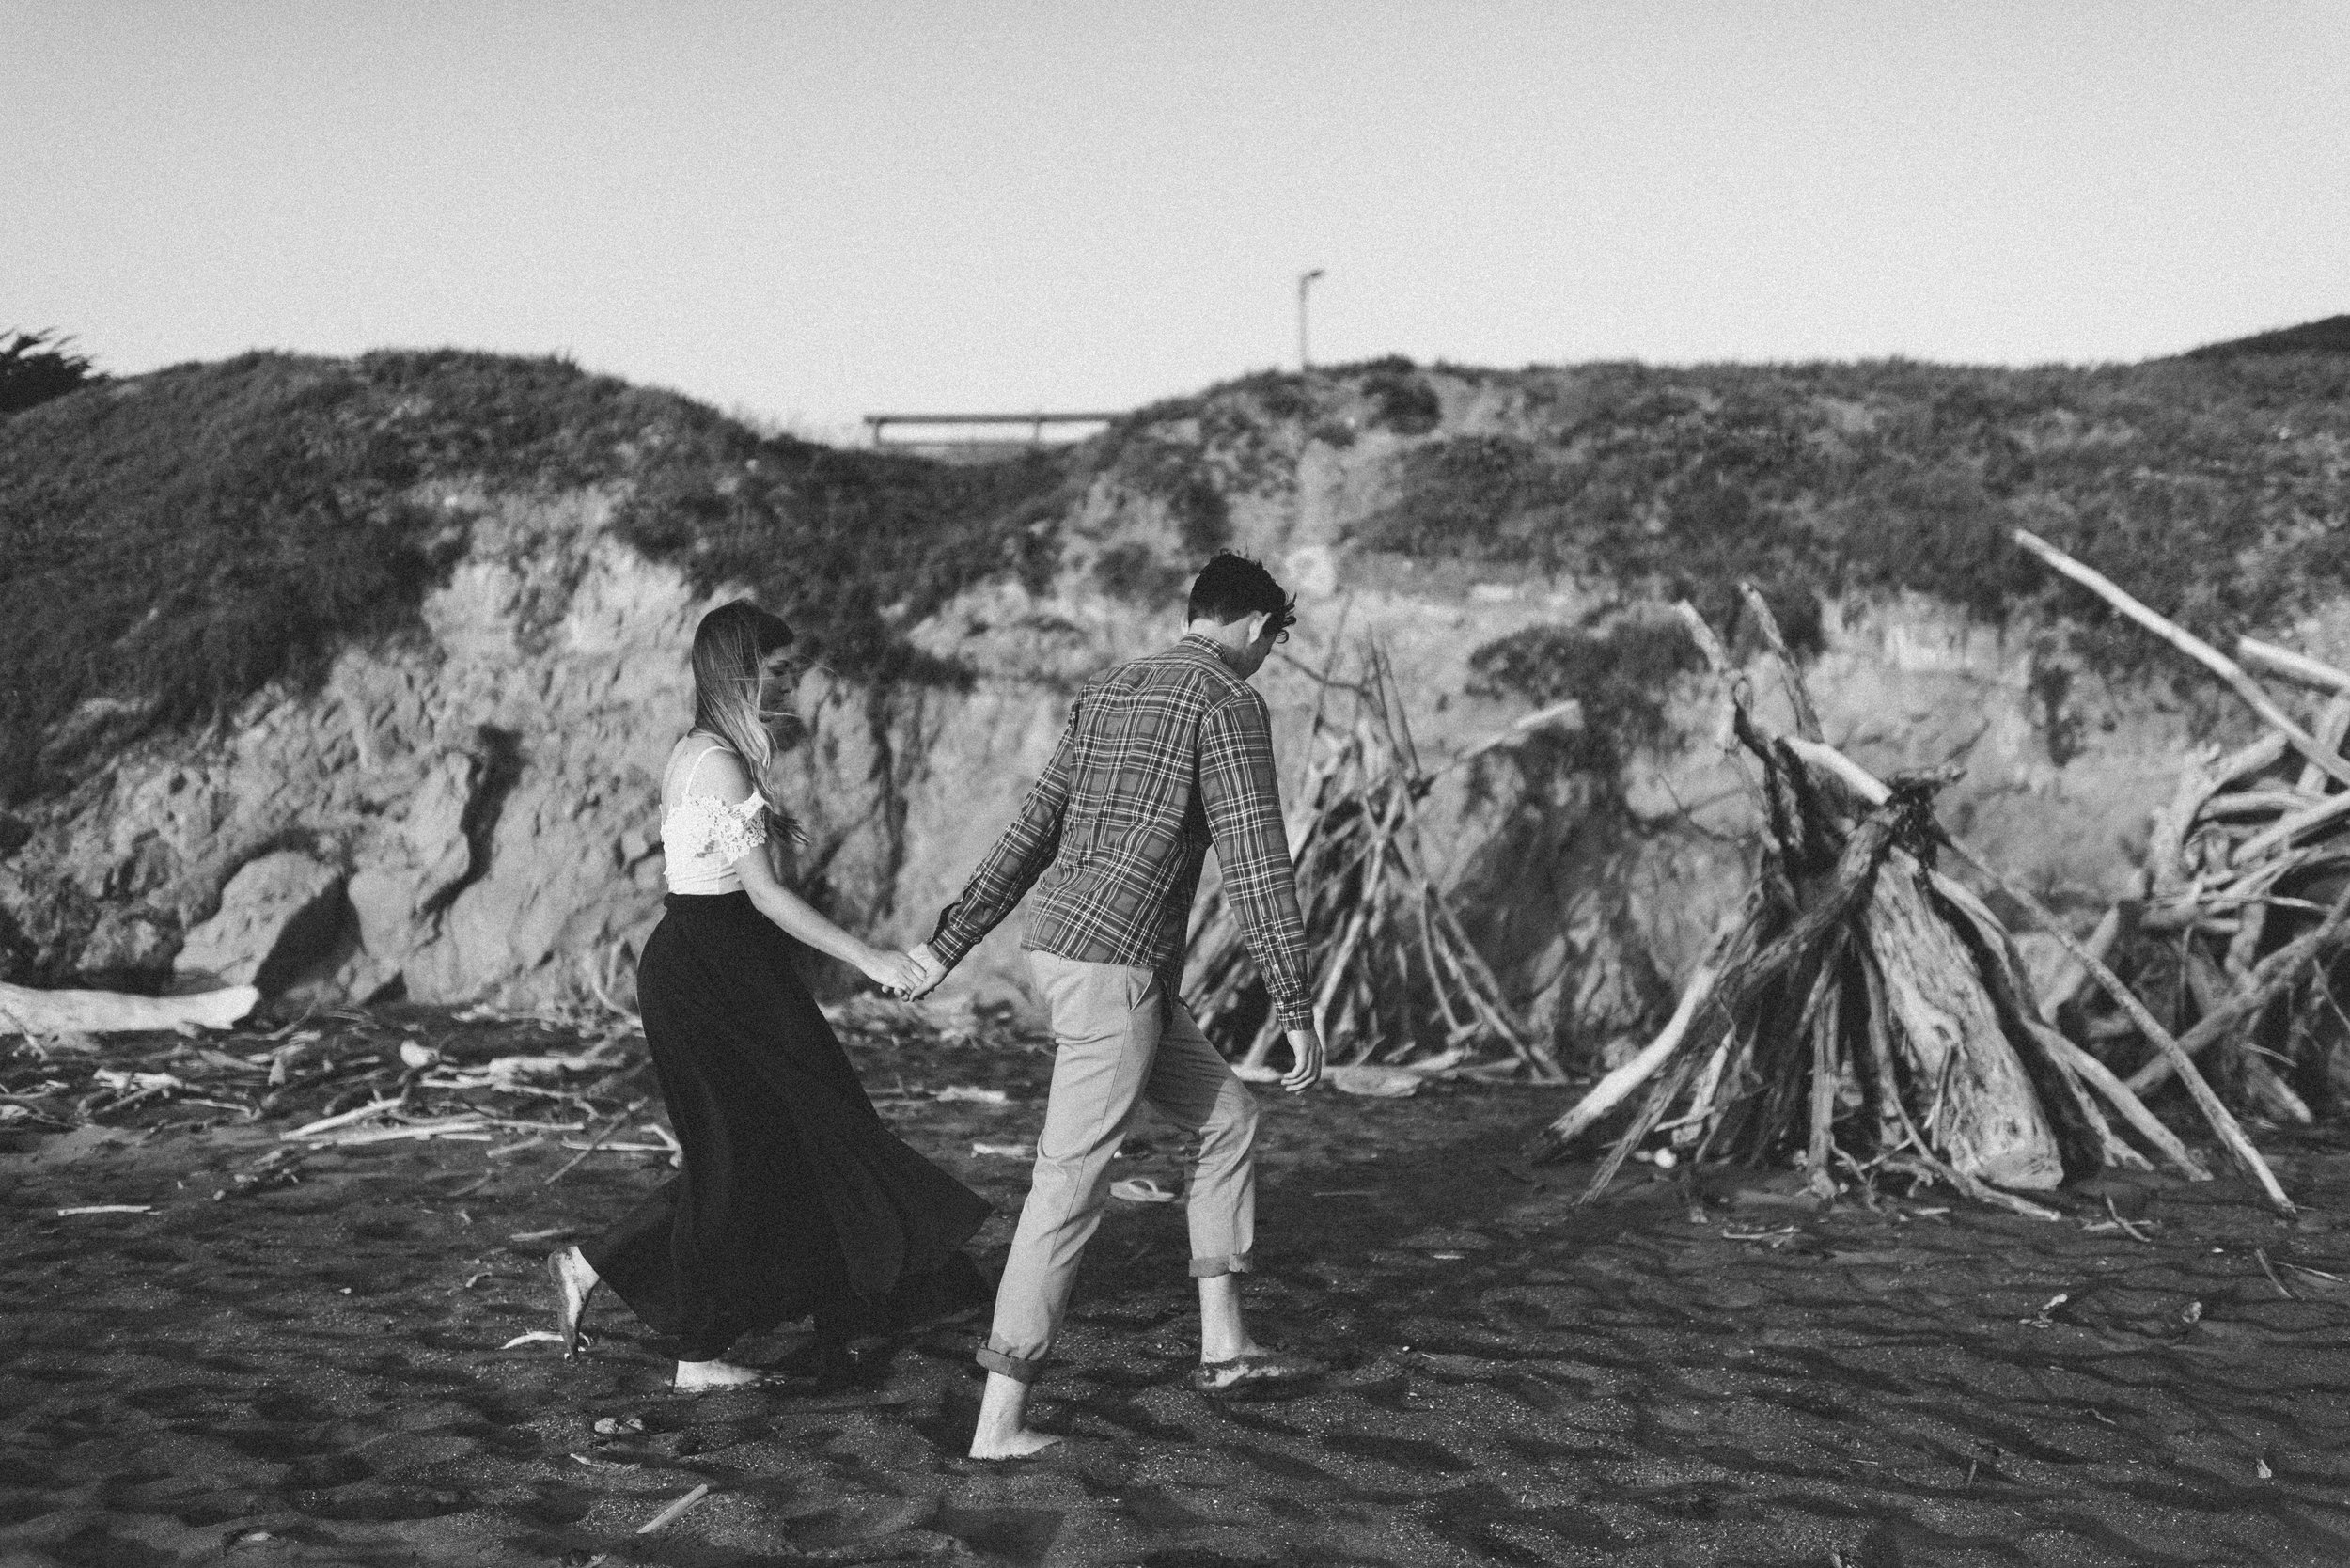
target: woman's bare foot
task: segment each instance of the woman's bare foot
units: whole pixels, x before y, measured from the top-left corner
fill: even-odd
[[[556,1294],[557,1330],[567,1358],[576,1355],[580,1338],[580,1322],[588,1298],[601,1278],[577,1247],[567,1247],[549,1253],[546,1265]]]
[[[767,1374],[760,1371],[715,1359],[703,1361],[678,1361],[672,1388],[680,1392],[700,1392],[754,1386],[765,1381]]]

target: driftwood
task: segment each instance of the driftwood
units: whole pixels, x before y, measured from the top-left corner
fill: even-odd
[[[327,1146],[424,1138],[495,1140],[497,1155],[599,1122],[634,1095],[628,1086],[650,1066],[630,1018],[592,1012],[583,1004],[518,1013],[478,1005],[439,1019],[377,1014],[355,1009],[319,1010],[271,1029],[246,1023],[209,1038],[183,1038],[143,1011],[50,1015],[50,1022],[109,1025],[110,1020],[135,1020],[142,1030],[100,1042],[82,1029],[34,1033],[20,1043],[0,1042],[0,1124],[40,1133],[93,1124],[144,1127],[216,1125],[227,1119],[295,1131],[222,1184],[223,1196],[239,1195],[290,1181],[307,1152]],[[549,1050],[549,1032],[571,1035],[580,1049]],[[174,1005],[219,1000],[210,997],[131,998]],[[856,1019],[843,1015],[836,1027],[856,1029]],[[14,1033],[15,1024],[0,1020],[0,1033]]]
[[[2294,722],[2240,666],[2208,644],[2138,602],[2107,578],[2028,531],[2015,529],[2014,541],[2060,572],[2090,588],[2125,616],[2218,676],[2264,720],[2311,763],[2341,784],[2350,785],[2350,760],[2325,751],[2313,737]]]
[[[1737,742],[1762,765],[1759,791],[1769,825],[1757,888],[1690,979],[1668,1027],[1546,1130],[1533,1152],[1550,1158],[1646,1089],[1583,1196],[1601,1192],[1635,1146],[1660,1130],[1699,1159],[1799,1165],[1823,1197],[1838,1189],[1840,1170],[1865,1182],[1894,1173],[1945,1184],[1973,1198],[2041,1218],[2054,1213],[2002,1187],[2046,1188],[2076,1168],[2150,1163],[2098,1109],[2101,1098],[2161,1156],[2201,1176],[2186,1150],[2109,1072],[2083,1073],[2074,1045],[2046,1025],[2013,942],[1982,902],[1933,870],[1934,854],[1947,843],[1930,806],[1947,773],[1881,781],[1819,739],[1774,735],[1751,714],[1751,687],[1700,618],[1685,603],[1679,611],[1728,687]],[[1782,659],[1792,707],[1808,728],[1818,722],[1791,657]],[[1747,600],[1765,644],[1783,650],[1758,595]]]
[[[2271,1170],[2231,1113],[2195,1066],[2180,1041],[2160,1026],[2123,982],[2104,964],[2067,933],[2060,921],[2033,895],[1969,850],[1953,842],[1952,846],[1971,865],[1994,881],[2056,936],[2124,1011],[2178,1072],[2209,1124],[2242,1168],[2258,1182],[2272,1205],[2289,1215],[2296,1211]]]
[[[2081,1023],[2109,1055],[2135,1039],[2150,1049],[2132,1066],[2116,1057],[2133,1089],[2145,1094],[2176,1077],[2204,1110],[2241,1162],[2249,1144],[2210,1110],[2224,1090],[2250,1113],[2288,1123],[2313,1120],[2311,1105],[2285,1074],[2297,1072],[2305,1086],[2344,1081],[2350,1032],[2333,1006],[2327,973],[2350,949],[2341,896],[2350,878],[2350,763],[2342,751],[2350,731],[2350,673],[2303,652],[2248,636],[2237,638],[2233,662],[2044,541],[2020,534],[2018,543],[2219,677],[2260,716],[2267,733],[2218,761],[2189,760],[2170,804],[2155,814],[2149,839],[2145,902],[2095,979],[2112,1008],[2100,1015],[2090,997]],[[2289,683],[2318,710],[2305,729],[2254,679],[2253,671]],[[2167,1030],[2154,1017],[2162,1011],[2193,1022],[2183,1030]],[[2190,1068],[2196,1059],[2207,1063],[2212,1082]]]
[[[2237,639],[2238,659],[2264,671],[2330,694],[2350,693],[2350,674],[2294,651],[2246,635]]]
[[[91,990],[44,990],[0,983],[0,1032],[30,1035],[125,1033],[167,1030],[227,1029],[244,1018],[258,1003],[260,994],[252,986],[239,986],[182,996],[149,996]]]
[[[1332,1066],[1406,1063],[1448,1058],[1467,1073],[1508,1067],[1543,1082],[1563,1077],[1550,1049],[1526,1027],[1431,872],[1419,839],[1418,810],[1435,779],[1473,760],[1541,731],[1580,723],[1580,706],[1568,700],[1528,715],[1432,769],[1423,769],[1385,651],[1368,642],[1358,648],[1358,679],[1337,679],[1337,652],[1321,671],[1306,670],[1319,686],[1306,771],[1289,808],[1288,834],[1317,987],[1312,1003]],[[1188,946],[1186,999],[1203,1029],[1244,1057],[1243,1071],[1263,1071],[1283,1038],[1236,917],[1218,888],[1204,901]],[[1483,1062],[1465,1059],[1465,1050],[1489,1053]]]
[[[1710,952],[1687,980],[1674,1012],[1653,1042],[1602,1077],[1549,1131],[1551,1141],[1563,1146],[1617,1107],[1675,1055],[1703,1009],[1712,999],[1723,971],[1725,954],[1752,917],[1750,909],[1741,909],[1716,932]],[[1716,1076],[1727,1048],[1717,1047],[1712,1073]]]
[[[2191,1062],[2188,1049],[2164,1028],[2104,962],[2101,954],[2073,937],[2060,921],[2030,892],[1965,843],[1938,832],[1940,841],[2024,908],[2062,947],[2086,977],[2096,980],[2123,1009],[2174,1068],[2183,1068],[2186,1083],[2207,1121],[2242,1168],[2261,1184],[2270,1202],[2283,1213],[2295,1212],[2289,1199],[2232,1113]],[[1790,747],[1814,760],[1866,800],[1882,801],[1890,792],[1854,762],[1828,748],[1789,742]],[[2114,1102],[2129,1122],[2143,1134],[2149,1123],[2159,1124],[2136,1098],[2142,1090],[2133,1083],[2119,1086],[2131,1099]],[[2162,1151],[2193,1180],[2207,1176],[2179,1146]],[[2110,1073],[2100,1073],[2092,1082],[2110,1101],[2114,1086]],[[2064,1066],[2078,1071],[2069,1053],[2059,1052]],[[1945,895],[1956,895],[1956,887],[1945,886]]]
[[[2285,989],[2302,980],[2308,964],[2318,955],[2342,942],[2345,930],[2350,930],[2350,890],[2344,891],[2318,928],[2274,952],[2250,972],[2246,986],[2223,997],[2215,996],[2203,1018],[2177,1041],[2177,1053],[2157,1058],[2130,1077],[2130,1088],[2142,1094],[2159,1085],[2185,1062],[2263,1009]]]

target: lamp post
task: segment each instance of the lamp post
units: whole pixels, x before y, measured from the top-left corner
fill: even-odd
[[[1308,324],[1308,296],[1309,285],[1324,274],[1324,269],[1317,268],[1300,274],[1297,284],[1298,337],[1298,355],[1301,373],[1310,368]]]

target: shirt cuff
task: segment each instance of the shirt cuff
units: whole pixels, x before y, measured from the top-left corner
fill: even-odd
[[[949,912],[942,912],[937,925],[927,943],[944,969],[951,970],[977,942],[950,927]]]
[[[1293,1000],[1277,1000],[1275,1010],[1281,1026],[1286,1029],[1313,1028],[1315,1024],[1310,999],[1301,998]]]

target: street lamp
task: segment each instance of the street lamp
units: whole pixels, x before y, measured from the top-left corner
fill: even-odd
[[[1324,275],[1324,269],[1317,268],[1299,274],[1297,285],[1298,337],[1298,355],[1301,373],[1310,368],[1308,327],[1308,294],[1309,284]]]

